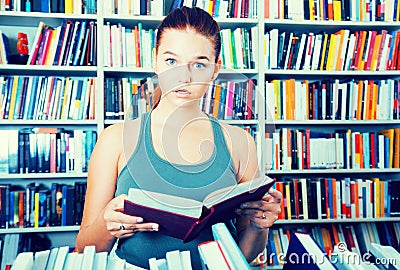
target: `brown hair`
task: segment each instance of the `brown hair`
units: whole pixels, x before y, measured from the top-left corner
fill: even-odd
[[[166,29],[173,29],[184,30],[188,28],[194,30],[198,33],[210,39],[214,43],[215,55],[215,63],[217,63],[221,49],[221,45],[220,28],[218,24],[211,15],[202,9],[195,7],[190,8],[185,6],[175,9],[168,14],[163,20],[158,27],[157,30],[155,45],[156,54],[157,54],[161,39],[163,34]],[[161,97],[161,90],[159,86],[154,89],[152,101],[153,101],[153,109],[157,107]]]

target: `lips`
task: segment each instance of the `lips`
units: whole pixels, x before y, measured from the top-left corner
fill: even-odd
[[[191,94],[188,90],[184,89],[180,89],[173,91],[173,92],[179,95],[186,96]]]

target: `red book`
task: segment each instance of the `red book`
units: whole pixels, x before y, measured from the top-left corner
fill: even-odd
[[[256,179],[238,184],[233,187],[226,187],[215,191],[206,196],[203,201],[199,201],[182,197],[182,188],[176,187],[172,189],[171,184],[165,182],[155,183],[148,181],[142,185],[151,188],[157,187],[162,193],[140,189],[130,188],[128,198],[124,202],[124,213],[130,215],[142,217],[147,222],[154,222],[159,224],[159,232],[174,237],[181,239],[185,242],[190,241],[197,237],[204,228],[210,227],[214,224],[232,219],[236,216],[235,210],[244,202],[260,200],[274,184],[276,180],[266,177],[261,177]],[[166,195],[167,192],[175,195]]]
[[[371,31],[370,42],[369,51],[367,52],[368,54],[367,58],[367,62],[365,63],[364,70],[371,70],[372,54],[373,56],[375,40],[376,40],[377,31]]]
[[[397,64],[400,64],[400,59],[399,61],[400,56],[400,52],[399,54],[400,48],[399,49],[400,43],[400,31],[397,31],[395,37],[394,48],[393,46],[394,54],[390,65],[390,69],[392,70],[399,69],[397,66]]]
[[[285,199],[284,198],[281,202],[280,207],[281,211],[279,215],[278,214],[278,219],[283,220],[285,219],[284,202]],[[284,194],[284,183],[282,182],[276,182],[276,190],[277,190],[283,194]]]
[[[294,188],[295,202],[295,214],[297,219],[300,219],[300,198],[301,194],[299,194],[299,180],[297,179],[293,179]]]
[[[370,135],[370,144],[371,158],[370,163],[371,161],[371,167],[372,169],[377,168],[376,160],[377,154],[375,150],[375,135],[372,131],[369,135]]]
[[[304,169],[309,169],[311,168],[310,161],[310,130],[308,127],[306,130],[306,168]]]

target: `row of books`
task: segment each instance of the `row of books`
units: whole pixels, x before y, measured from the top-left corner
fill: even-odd
[[[391,79],[375,81],[371,80],[346,80],[342,81],[338,79],[317,81],[287,79],[285,80],[273,80],[270,82],[266,82],[266,97],[267,119],[271,121],[276,120],[389,120],[400,119],[400,101],[399,103],[400,80],[391,80]]]
[[[221,52],[222,66],[227,69],[252,69],[256,68],[256,58],[258,42],[257,29],[256,27],[252,27],[248,29],[244,28],[237,28],[233,30],[229,28],[221,30]]]
[[[278,218],[287,220],[298,219],[352,219],[394,217],[400,217],[400,180],[383,180],[378,178],[364,179],[352,179],[347,177],[345,178],[299,178],[289,179],[283,178],[276,182],[276,189],[280,191],[283,195],[283,200],[281,204],[281,212]]]
[[[10,184],[2,184],[0,187],[0,198],[1,202],[0,215],[0,228],[23,228],[34,227],[32,228],[55,226],[65,226],[80,225],[82,218],[83,208],[85,199],[86,187],[86,182],[76,182],[72,185],[53,183],[49,187],[36,183],[30,183],[25,186]]]
[[[149,111],[152,105],[152,93],[154,89],[154,83],[151,77],[140,80],[132,78],[105,78],[105,119],[122,119],[126,120],[131,119],[135,119],[143,113]]]
[[[78,78],[64,77],[22,76],[0,76],[0,119],[17,120],[15,119],[32,120],[82,120],[95,118],[95,107],[96,79],[82,77]]]
[[[115,14],[125,16],[129,16],[148,15],[152,16],[161,17],[164,15],[164,0],[138,0],[140,1],[134,0],[112,0],[103,2],[103,11],[104,15],[110,15]]]
[[[43,22],[40,22],[29,53],[28,64],[31,65],[48,65],[71,66],[82,66],[97,65],[97,23],[94,21],[79,21],[63,20],[62,24],[56,28],[48,25]]]
[[[323,33],[303,33],[283,32],[277,29],[272,29],[264,35],[265,55],[266,68],[271,69],[300,70],[400,70],[399,52],[400,36],[400,31],[374,30],[362,30],[353,32],[347,29],[342,29],[333,33],[321,32]]]
[[[7,0],[0,2],[0,11],[35,12],[54,13],[77,14],[75,15],[86,14],[97,14],[97,0],[88,0],[84,1],[78,0]]]
[[[145,269],[128,263],[123,259],[118,258],[112,250],[110,254],[106,252],[96,252],[95,246],[86,246],[82,253],[70,251],[74,249],[67,246],[56,247],[34,251],[22,251],[19,244],[20,240],[19,235],[11,236],[7,236],[7,247],[11,249],[7,257],[3,259],[2,264],[5,268],[6,265],[12,269],[24,270],[41,269],[45,270],[50,269],[57,269],[64,270],[71,269],[122,270],[127,269],[143,270]],[[187,270],[203,268],[204,269],[216,269],[221,270],[232,269],[251,270],[241,251],[224,223],[218,223],[212,226],[212,231],[214,239],[209,241],[200,243],[198,247],[202,265],[193,265],[191,259],[191,253],[187,250],[175,250],[167,251],[164,258],[149,258],[147,269],[154,270]]]
[[[139,23],[131,29],[126,27],[119,23],[117,25],[108,22],[103,26],[104,30],[104,43],[103,59],[105,67],[109,67],[152,68],[152,51],[155,45],[155,40],[156,34],[154,29],[143,29],[142,23]]]
[[[126,27],[121,24],[113,25],[108,21],[104,26],[104,50],[103,54],[104,64],[107,67],[119,67],[152,68],[152,60],[151,53],[155,45],[155,39],[156,31],[153,29],[144,30],[141,22],[132,29]],[[243,28],[236,28],[235,30],[227,29],[221,30],[221,41],[222,45],[221,54],[222,63],[223,67],[233,69],[251,69],[255,68],[255,57],[257,42],[256,28],[249,29]]]
[[[238,119],[243,120],[250,120],[256,118],[255,104],[256,94],[256,80],[251,79],[242,82],[226,81],[220,81],[216,84],[210,84],[207,91],[201,101],[200,106],[203,111],[219,119],[226,120]]]
[[[295,259],[305,258],[305,261],[292,262],[294,267],[290,268],[286,265],[284,269],[296,269],[296,262],[298,267],[303,266],[307,263],[307,258],[313,260],[322,267],[323,262],[314,252],[320,249],[328,261],[332,258],[332,261],[344,265],[348,267],[318,268],[314,268],[310,266],[306,269],[380,269],[371,255],[375,255],[373,249],[375,245],[390,247],[394,250],[399,250],[400,223],[362,223],[355,225],[351,225],[335,224],[323,226],[307,227],[298,228],[295,230],[286,229],[282,228],[270,230],[267,247],[266,265],[282,265],[289,262],[289,257]],[[299,243],[295,240],[297,233],[306,233],[312,236],[313,240],[318,245],[319,249],[308,249],[309,244],[306,241]],[[336,256],[342,252],[348,252],[354,253],[351,257],[343,257],[339,260]],[[361,267],[361,263],[365,263],[374,268],[351,268],[352,265]],[[305,246],[310,253],[311,257],[305,257],[301,254]],[[292,256],[294,252],[299,256]],[[394,268],[384,268],[387,269],[396,269]],[[292,246],[296,243],[296,247]]]
[[[259,4],[257,1],[253,0],[174,0],[171,5],[170,10],[183,6],[192,7],[196,6],[203,9],[215,18],[257,18],[257,8]]]
[[[65,131],[63,129],[51,128],[31,128],[33,129],[9,130],[0,130],[0,136],[2,143],[0,146],[0,173],[4,174],[29,173],[78,173],[87,172],[89,160],[95,144],[97,135],[95,131],[89,130],[85,131],[81,130]]]
[[[318,169],[371,169],[400,168],[400,128],[391,128],[383,130],[368,132],[362,132],[351,130],[337,130],[332,133],[322,132],[311,132],[310,129],[301,130],[288,128],[282,128],[272,132],[265,133],[265,143],[266,167],[267,170]]]
[[[349,21],[380,21],[393,22],[400,21],[400,3],[395,0],[386,1],[380,0],[370,0],[366,1],[352,0],[347,1],[339,0],[306,0],[302,1],[290,0],[280,0],[276,1],[270,0],[265,0],[264,5],[264,17],[270,19],[310,20]]]

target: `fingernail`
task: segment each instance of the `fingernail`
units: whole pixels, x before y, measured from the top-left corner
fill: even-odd
[[[244,202],[241,206],[241,208],[246,208],[247,206],[246,202],[245,204]]]
[[[143,218],[139,217],[140,218],[137,218],[136,222],[139,223],[143,222]]]
[[[159,230],[159,226],[157,224],[153,224],[152,227],[153,231],[158,231]]]

